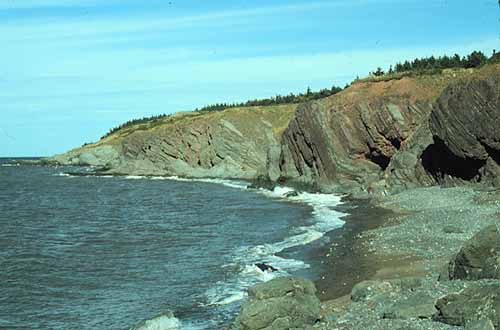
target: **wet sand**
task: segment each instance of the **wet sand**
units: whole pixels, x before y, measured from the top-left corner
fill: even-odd
[[[323,301],[337,299],[350,294],[353,286],[364,280],[373,279],[396,278],[402,276],[410,276],[424,273],[418,259],[409,255],[396,255],[384,256],[376,255],[366,247],[367,238],[362,238],[360,234],[366,231],[385,226],[389,226],[396,220],[399,214],[389,209],[373,206],[368,201],[345,198],[342,204],[335,209],[350,214],[342,219],[346,222],[343,227],[328,234],[331,242],[328,246],[318,251],[317,257],[326,269],[315,283],[318,290],[318,296]]]

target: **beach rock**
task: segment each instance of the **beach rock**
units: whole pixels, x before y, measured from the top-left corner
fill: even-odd
[[[405,278],[380,281],[372,280],[362,281],[354,286],[351,292],[351,301],[358,302],[373,299],[382,299],[389,296],[394,295],[402,291],[413,291],[420,287],[422,284],[423,279],[419,277],[409,277]]]
[[[403,300],[398,301],[393,304],[387,308],[384,312],[384,318],[393,319],[430,319],[435,315],[437,311],[435,305],[437,299],[424,293],[417,293],[407,297]]]
[[[494,325],[492,321],[488,319],[480,319],[482,320],[473,321],[466,324],[465,330],[495,330]]]
[[[315,294],[316,290],[313,283],[304,279],[287,277],[285,278],[279,278],[255,286],[249,289],[249,300],[244,303],[238,316],[231,329],[238,330],[276,330],[303,329],[313,325],[319,319],[320,311],[320,302]]]
[[[500,279],[500,234],[496,225],[491,225],[484,228],[475,235],[463,246],[458,254],[450,261],[449,268],[449,279],[473,280],[484,279]]]
[[[399,288],[395,286],[389,281],[373,281],[369,280],[358,283],[354,286],[351,292],[351,300],[354,302],[358,302],[367,300],[375,297],[389,294],[395,291],[399,291]]]
[[[460,292],[456,293],[451,293],[437,301],[436,306],[438,312],[435,318],[438,321],[452,325],[464,326],[470,322],[485,319],[490,319],[496,328],[500,327],[500,281],[491,283],[483,283],[471,282],[469,286]]]

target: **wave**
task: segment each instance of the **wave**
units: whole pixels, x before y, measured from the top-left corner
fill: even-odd
[[[145,320],[135,327],[130,330],[199,330],[207,328],[202,325],[198,326],[190,323],[184,322],[175,317],[172,312],[167,312],[156,316],[150,319]]]
[[[2,167],[16,167],[21,165],[17,163],[7,163],[5,164],[1,164]]]
[[[242,190],[246,190],[249,184],[247,182],[239,180],[233,180],[213,178],[184,178],[176,176],[168,176],[164,177],[158,176],[154,176],[149,179],[156,180],[168,180],[184,182],[199,182],[215,184],[223,185],[228,187]]]
[[[181,324],[180,320],[175,317],[172,312],[167,312],[154,317],[154,318],[146,320],[141,323],[137,326],[130,330],[174,330],[181,329]]]
[[[235,250],[232,263],[224,266],[230,268],[228,273],[237,274],[228,280],[219,282],[213,287],[206,291],[207,305],[212,306],[221,306],[230,305],[240,301],[246,297],[246,289],[251,286],[262,282],[266,282],[276,277],[289,276],[291,272],[311,267],[306,263],[300,260],[284,258],[276,255],[284,250],[298,246],[309,244],[321,238],[328,232],[343,226],[345,222],[340,218],[347,214],[331,209],[336,206],[342,204],[341,200],[342,196],[327,194],[300,192],[288,187],[276,187],[273,191],[261,189],[255,190],[268,197],[281,200],[309,204],[312,208],[313,224],[294,228],[292,235],[278,242],[247,247],[241,247]],[[279,270],[276,271],[264,271],[257,267],[256,263],[264,263]]]
[[[312,224],[307,226],[301,226],[293,229],[290,236],[278,242],[253,246],[240,247],[234,251],[231,263],[223,266],[229,268],[227,274],[235,274],[224,281],[217,282],[214,286],[205,292],[205,302],[199,306],[229,306],[227,312],[233,312],[230,307],[243,300],[246,296],[247,288],[256,284],[268,281],[277,277],[288,276],[295,271],[308,268],[311,266],[300,260],[285,258],[275,255],[285,250],[298,246],[306,245],[322,238],[326,233],[343,226],[345,222],[341,218],[347,214],[333,210],[333,207],[340,205],[342,196],[329,194],[298,192],[289,187],[277,186],[273,190],[257,189],[251,190],[271,198],[291,202],[309,204],[312,208]],[[200,182],[223,185],[235,189],[248,190],[248,182],[238,180],[195,178],[184,178],[176,176],[141,176],[129,175],[124,179],[135,180],[168,180],[184,182]],[[277,269],[277,271],[264,271],[257,267],[256,263],[264,263]],[[166,324],[177,324],[172,320],[168,322],[164,319],[154,321],[159,325],[162,321]],[[136,330],[154,330],[163,328],[138,328]],[[164,328],[169,330],[178,328]]]

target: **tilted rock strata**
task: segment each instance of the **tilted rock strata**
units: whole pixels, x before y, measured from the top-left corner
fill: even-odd
[[[50,158],[49,160],[60,164],[106,166],[107,173],[116,174],[149,175],[174,175],[192,177],[214,177],[251,179],[268,173],[268,159],[273,159],[273,152],[279,151],[279,141],[283,130],[293,115],[295,105],[286,105],[282,106],[243,108],[214,113],[194,113],[177,115],[166,119],[152,127],[139,126],[120,131],[100,141],[96,144],[73,150],[67,153]]]

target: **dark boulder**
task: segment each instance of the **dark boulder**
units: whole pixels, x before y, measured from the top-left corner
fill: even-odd
[[[449,268],[449,279],[471,280],[488,279],[500,279],[500,269],[499,265],[500,259],[500,235],[496,225],[489,225],[475,235],[463,246],[458,254],[450,261]]]
[[[274,272],[280,270],[270,265],[263,263],[256,263],[255,266],[259,268],[262,271]]]
[[[288,198],[291,197],[296,197],[300,194],[298,192],[294,190],[294,191],[287,192],[284,197]]]

